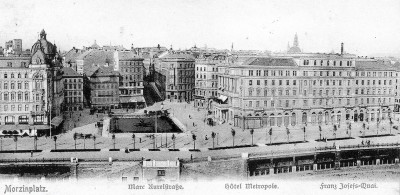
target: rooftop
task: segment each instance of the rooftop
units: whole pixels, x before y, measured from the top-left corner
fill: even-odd
[[[292,58],[268,58],[256,57],[252,57],[244,61],[242,65],[249,65],[266,66],[297,66],[297,65]]]
[[[70,67],[65,67],[62,69],[64,73],[64,75],[62,76],[67,77],[78,77],[82,75],[79,74],[74,70]]]
[[[385,61],[377,60],[356,60],[355,64],[356,66],[356,70],[396,70],[396,68],[395,66],[384,62]]]

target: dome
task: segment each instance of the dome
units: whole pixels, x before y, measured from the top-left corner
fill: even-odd
[[[298,47],[294,47],[296,46],[292,47],[291,47],[288,52],[289,53],[301,53],[301,49]]]
[[[40,34],[40,38],[32,47],[31,51],[31,55],[35,54],[37,50],[41,50],[47,55],[53,55],[57,53],[57,49],[55,45],[46,40],[46,34],[44,30],[42,30]]]

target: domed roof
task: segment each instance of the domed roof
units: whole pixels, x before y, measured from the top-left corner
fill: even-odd
[[[301,53],[301,49],[299,47],[293,46],[295,47],[291,47],[288,52],[289,53]]]
[[[54,45],[50,42],[46,40],[46,34],[44,30],[42,30],[40,34],[40,38],[32,47],[31,51],[31,55],[35,54],[37,50],[41,50],[47,55],[53,55],[57,53],[57,49],[55,45]]]

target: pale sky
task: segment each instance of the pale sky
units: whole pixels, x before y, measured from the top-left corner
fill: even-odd
[[[17,0],[10,1],[0,0],[0,44],[4,47],[5,41],[17,38],[23,39],[23,48],[29,48],[37,39],[39,31],[44,28],[47,33],[48,40],[56,43],[61,50],[69,50],[74,46],[80,48],[91,45],[96,40],[99,45],[123,45],[129,49],[132,42],[135,47],[154,46],[158,44],[169,48],[172,43],[174,49],[181,49],[190,48],[195,44],[199,47],[206,46],[221,49],[230,49],[232,42],[235,49],[249,49],[279,51],[286,50],[288,42],[293,43],[293,35],[297,32],[301,49],[307,52],[340,52],[340,42],[345,43],[345,51],[359,55],[367,55],[379,53],[400,54],[400,0],[337,0],[333,1],[309,0],[171,0],[103,0],[84,1],[76,0],[49,1],[45,0],[36,1],[32,0],[27,1]]]

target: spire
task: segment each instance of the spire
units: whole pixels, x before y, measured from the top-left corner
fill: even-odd
[[[46,39],[46,34],[43,28],[42,31],[40,33],[40,38]]]
[[[296,33],[294,38],[293,47],[299,47],[298,38],[297,33]]]

